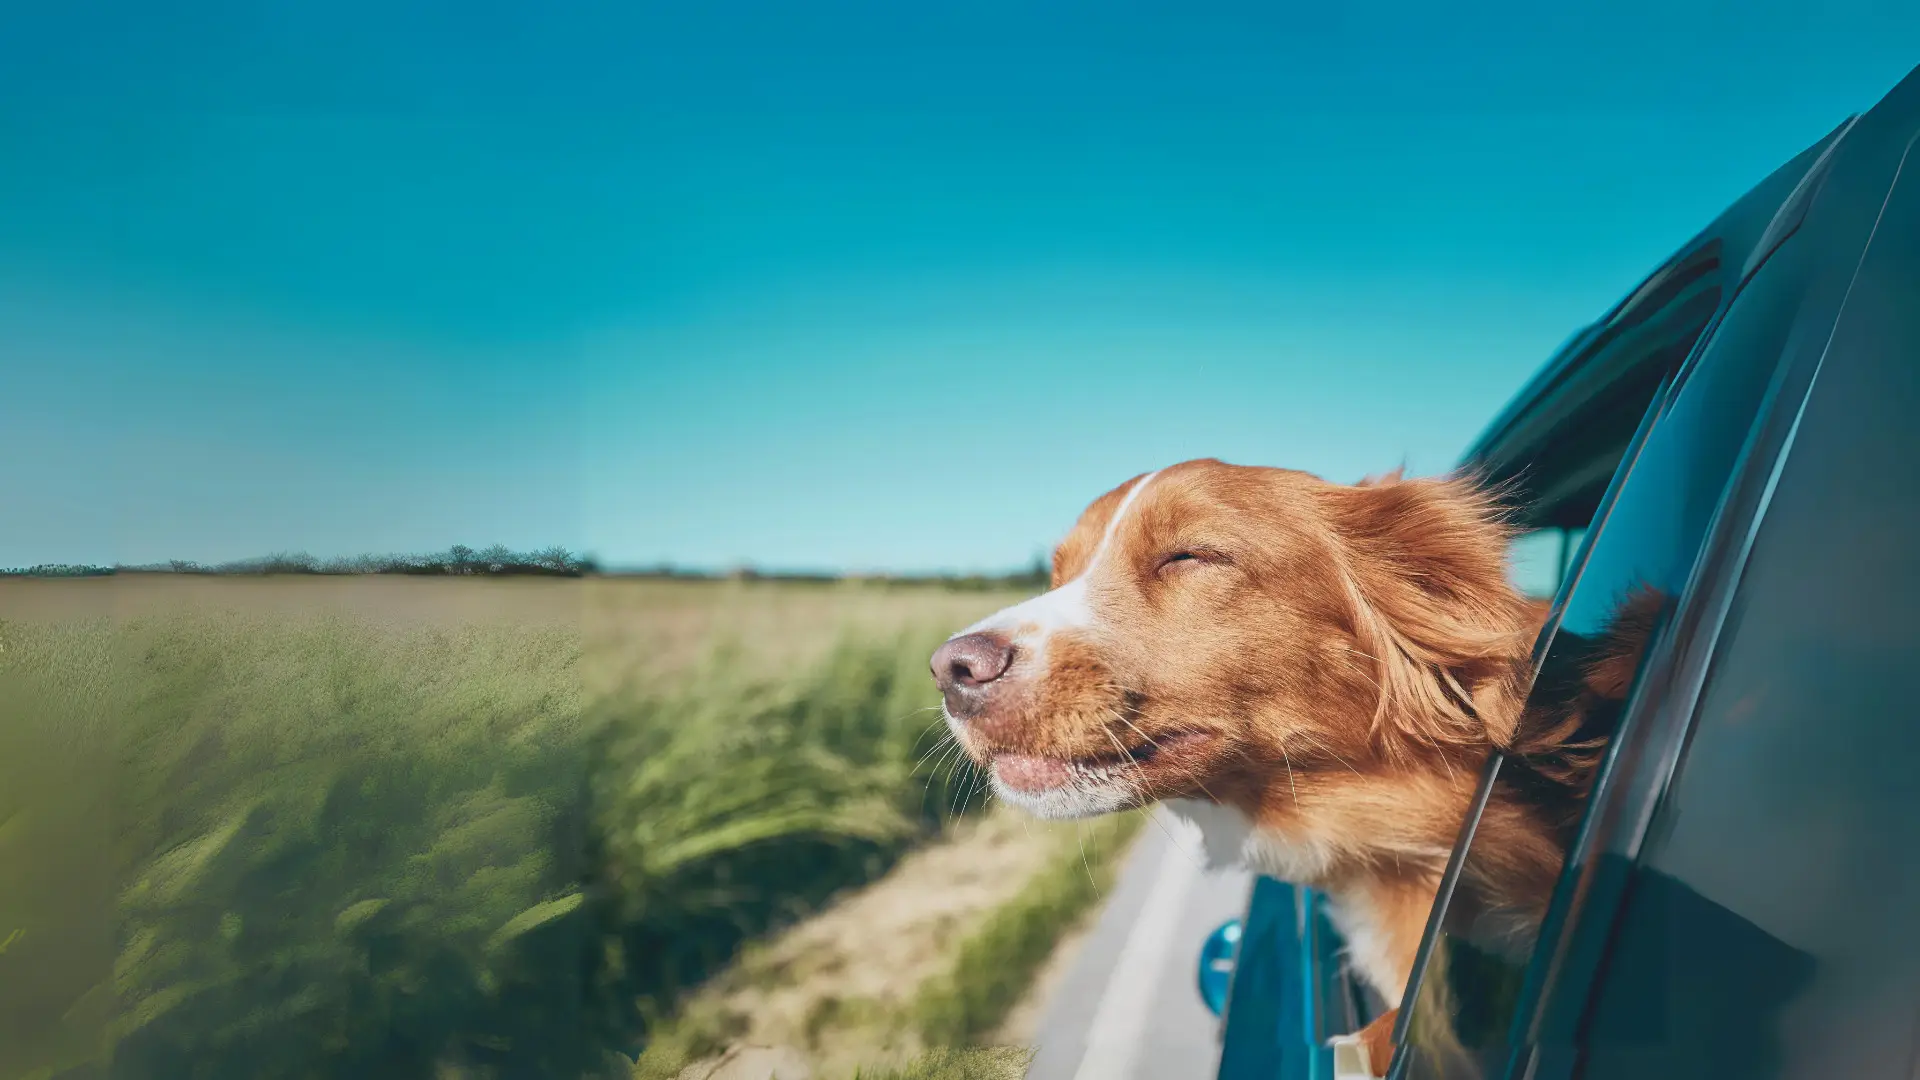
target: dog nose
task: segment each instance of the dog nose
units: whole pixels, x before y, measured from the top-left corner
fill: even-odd
[[[1002,676],[1010,666],[1014,649],[1009,641],[996,635],[985,633],[973,633],[951,639],[938,648],[932,657],[931,666],[936,683],[951,704],[956,698],[978,690]]]

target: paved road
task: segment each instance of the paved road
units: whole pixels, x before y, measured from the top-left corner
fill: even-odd
[[[1047,1008],[1036,1039],[1038,1050],[1027,1080],[1207,1080],[1214,1075],[1219,1052],[1217,1022],[1200,1001],[1195,984],[1198,952],[1207,935],[1224,920],[1241,916],[1252,880],[1245,871],[1208,872],[1201,870],[1200,839],[1187,823],[1162,810],[1155,811],[1161,825],[1149,823],[1125,865],[1098,921]]]

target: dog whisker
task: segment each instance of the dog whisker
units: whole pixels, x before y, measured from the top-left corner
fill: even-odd
[[[1129,786],[1133,793],[1133,799],[1137,802],[1145,798],[1145,787],[1143,778],[1138,775],[1142,771],[1138,762],[1133,760],[1128,750],[1113,732],[1104,728],[1102,732],[1117,751],[1121,764],[1120,779]],[[1136,775],[1129,777],[1126,772],[1129,765]]]
[[[957,741],[950,732],[943,735],[941,739],[936,742],[934,746],[920,756],[910,772],[916,773],[937,753],[959,745]]]
[[[964,771],[962,782],[966,787],[954,783],[950,792],[949,818],[959,817],[962,807],[971,799],[972,787],[975,780],[971,761],[963,758],[961,767]]]
[[[1193,864],[1196,870],[1205,871],[1206,867],[1202,859],[1195,855],[1193,851],[1180,841],[1161,819],[1161,815],[1149,808],[1144,811],[1147,815],[1167,838],[1171,846],[1180,852],[1187,860]]]
[[[1084,869],[1087,875],[1089,883],[1098,891],[1097,882],[1091,870],[1090,864],[1087,859],[1085,842],[1084,825],[1083,821],[1076,819],[1075,824],[1076,836]]]
[[[1157,750],[1159,749],[1159,744],[1136,725],[1122,715],[1117,710],[1113,712],[1117,719],[1142,738],[1150,746]]]
[[[944,767],[949,784],[954,770],[958,763],[964,755],[959,753],[960,748],[956,740],[951,746],[948,753],[944,753],[933,769],[936,774]]]
[[[1334,750],[1305,730],[1296,730],[1293,735],[1309,744],[1314,748],[1342,765],[1357,776],[1365,777],[1360,771],[1350,760],[1334,751]]]

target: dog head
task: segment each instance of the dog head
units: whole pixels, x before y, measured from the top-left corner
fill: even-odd
[[[1167,798],[1193,798],[1235,806],[1259,819],[1276,800],[1300,806],[1322,788],[1385,773],[1417,777],[1481,757],[1513,721],[1532,636],[1523,601],[1505,579],[1507,532],[1488,496],[1466,480],[1385,478],[1356,485],[1334,485],[1303,472],[1200,460],[1137,477],[1094,500],[1054,552],[1051,591],[997,613],[949,639],[932,658],[951,730],[1003,799],[1045,817],[1087,817]]]

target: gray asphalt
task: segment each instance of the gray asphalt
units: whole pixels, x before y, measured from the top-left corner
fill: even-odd
[[[1036,1037],[1037,1052],[1027,1080],[1205,1080],[1215,1074],[1219,1053],[1218,1022],[1203,1006],[1196,989],[1197,957],[1206,936],[1224,920],[1242,916],[1252,880],[1245,871],[1202,871],[1199,838],[1184,821],[1157,810],[1158,826],[1150,822],[1125,864],[1096,924],[1046,1009]]]

